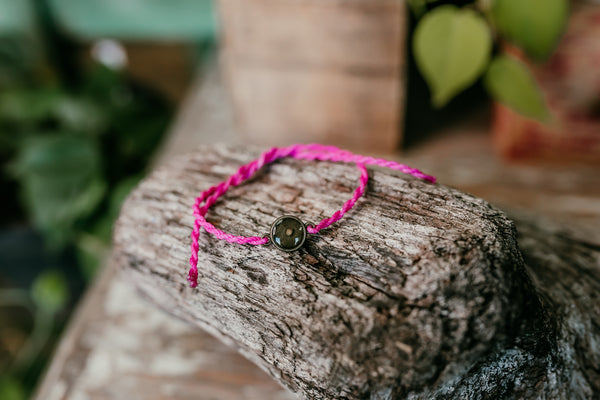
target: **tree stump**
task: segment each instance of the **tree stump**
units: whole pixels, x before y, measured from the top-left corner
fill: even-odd
[[[309,239],[299,251],[287,254],[271,246],[249,246],[227,243],[205,233],[200,236],[199,286],[192,290],[186,280],[193,222],[191,207],[199,192],[223,180],[257,155],[258,151],[228,146],[205,147],[150,175],[127,200],[115,229],[115,256],[120,266],[127,270],[141,293],[165,311],[200,327],[233,346],[291,390],[311,399],[362,399],[567,398],[592,398],[600,391],[599,276],[600,247],[567,239],[559,234],[539,234],[534,223],[524,224],[527,266],[519,250],[515,226],[505,214],[482,200],[441,184],[432,184],[387,169],[370,169],[370,181],[364,196],[342,220]],[[264,235],[272,222],[281,215],[292,214],[314,223],[338,210],[357,185],[359,172],[351,165],[285,159],[269,166],[255,179],[231,190],[208,212],[207,219],[227,232],[244,235]]]

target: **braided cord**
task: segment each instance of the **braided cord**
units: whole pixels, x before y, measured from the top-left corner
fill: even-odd
[[[307,226],[307,232],[313,234],[329,226],[343,217],[345,213],[349,211],[363,194],[368,181],[368,173],[365,165],[375,165],[400,171],[432,183],[436,182],[435,178],[425,174],[418,170],[397,162],[354,154],[336,147],[317,144],[297,144],[287,147],[274,147],[263,153],[256,159],[242,166],[226,180],[204,191],[197,197],[193,206],[193,214],[196,218],[191,236],[192,240],[191,248],[190,267],[188,278],[191,287],[197,287],[198,271],[198,257],[200,228],[220,239],[232,243],[256,245],[263,245],[269,242],[269,237],[249,236],[239,236],[224,232],[206,220],[205,216],[209,209],[228,189],[239,185],[253,176],[264,166],[280,158],[289,157],[298,159],[355,163],[361,174],[358,186],[350,199],[345,202],[342,208],[329,217],[324,219],[314,226]]]

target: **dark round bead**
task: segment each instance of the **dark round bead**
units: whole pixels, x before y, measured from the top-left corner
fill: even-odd
[[[305,241],[307,233],[306,228],[300,219],[296,217],[287,215],[278,218],[272,225],[270,230],[271,242],[278,248],[284,251],[293,251],[299,249]]]

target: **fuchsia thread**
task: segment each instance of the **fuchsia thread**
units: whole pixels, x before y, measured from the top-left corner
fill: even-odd
[[[188,278],[191,287],[197,287],[198,271],[198,256],[200,227],[218,238],[231,243],[262,245],[269,243],[269,237],[250,236],[250,237],[233,235],[220,230],[206,220],[205,216],[208,210],[229,188],[240,184],[251,177],[264,166],[280,158],[289,157],[299,159],[355,163],[361,173],[359,184],[351,198],[345,202],[342,208],[329,217],[324,219],[315,226],[307,225],[306,232],[313,234],[329,226],[343,217],[363,194],[368,180],[368,173],[365,165],[375,165],[400,171],[432,183],[436,182],[435,177],[425,174],[418,170],[393,161],[354,154],[336,147],[317,144],[298,144],[287,147],[272,148],[262,154],[259,158],[239,167],[238,171],[223,182],[204,191],[195,201],[193,208],[193,213],[196,218],[191,236],[192,240],[191,248],[190,267]]]

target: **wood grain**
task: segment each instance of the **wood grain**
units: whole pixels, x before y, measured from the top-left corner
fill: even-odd
[[[221,38],[223,67],[236,119],[241,131],[249,141],[266,144],[289,144],[298,140],[337,144],[345,148],[390,152],[397,148],[401,138],[401,126],[403,118],[406,10],[405,2],[398,0],[335,0],[331,1],[311,0],[288,1],[274,0],[256,0],[250,1],[220,0],[218,4],[222,28]]]
[[[580,383],[551,378],[555,375],[588,368],[586,359],[568,354],[573,345],[560,330],[563,317],[547,304],[545,309],[531,281],[517,247],[514,225],[503,213],[482,200],[450,188],[382,170],[373,170],[367,193],[350,215],[322,235],[310,238],[304,249],[294,254],[282,253],[273,248],[232,245],[202,234],[200,245],[200,287],[190,290],[185,281],[191,225],[190,201],[197,192],[223,179],[256,154],[239,147],[207,147],[153,174],[126,202],[114,236],[117,262],[128,271],[143,294],[168,312],[206,329],[240,351],[286,386],[308,398],[323,399],[346,398],[464,398],[465,394],[492,395],[499,393],[510,399],[524,395],[584,394],[597,389],[593,379]],[[252,183],[235,189],[209,213],[211,220],[225,230],[246,235],[261,233],[278,215],[291,212],[313,222],[339,208],[356,183],[357,173],[351,166],[288,160],[273,165]],[[582,331],[590,349],[598,335],[596,326]],[[567,297],[548,290],[542,299],[565,304]],[[593,280],[585,292],[596,287]],[[580,323],[582,317],[565,323]]]

